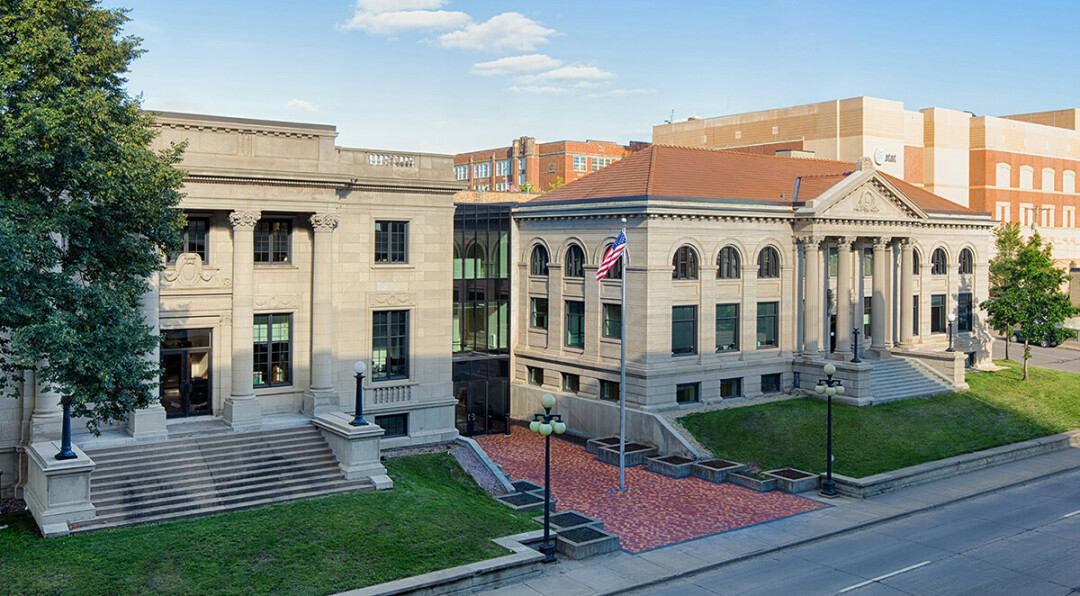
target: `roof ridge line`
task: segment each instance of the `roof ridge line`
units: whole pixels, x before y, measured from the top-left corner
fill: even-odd
[[[652,143],[651,147],[679,149],[681,150],[724,153],[770,159],[793,160],[855,165],[855,162],[846,161],[813,157],[798,157],[771,155],[741,151],[729,148],[719,147],[699,147]]]

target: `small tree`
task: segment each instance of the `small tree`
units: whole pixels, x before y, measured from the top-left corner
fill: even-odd
[[[1005,358],[1008,359],[1009,342],[1013,329],[1019,322],[1017,310],[1020,298],[1011,290],[1017,288],[1016,275],[1016,262],[1017,254],[1024,243],[1020,235],[1019,223],[1004,223],[995,230],[995,242],[998,253],[989,263],[989,288],[990,298],[981,305],[987,311],[988,325],[1005,337]]]
[[[1051,253],[1052,246],[1048,243],[1044,244],[1040,236],[1036,233],[1016,251],[1014,263],[1003,275],[1002,282],[1009,284],[1001,287],[1000,297],[987,301],[983,306],[990,312],[997,308],[1002,319],[1015,320],[1020,326],[1024,339],[1023,380],[1028,380],[1028,361],[1030,357],[1030,338],[1035,337],[1055,337],[1062,322],[1077,312],[1066,293],[1061,289],[1069,277],[1067,273],[1055,266]]]
[[[549,190],[554,190],[561,187],[565,186],[565,181],[560,175],[555,181],[548,184]]]
[[[138,37],[120,37],[120,28],[127,19],[123,11],[97,8],[98,0],[0,0],[0,173],[0,388],[5,396],[17,397],[24,370],[34,370],[39,384],[61,393],[61,402],[73,415],[87,418],[90,431],[97,432],[99,424],[124,420],[131,410],[150,405],[159,372],[157,363],[144,358],[160,339],[144,321],[139,309],[140,296],[148,290],[146,278],[161,267],[160,251],[177,245],[185,216],[178,209],[182,172],[175,168],[181,149],[176,147],[158,154],[150,150],[152,117],[145,114],[123,88],[129,63],[140,54]]]

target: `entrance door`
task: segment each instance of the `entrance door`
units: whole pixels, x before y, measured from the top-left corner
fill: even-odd
[[[210,329],[165,330],[165,339],[161,351],[161,363],[163,371],[160,387],[162,404],[168,417],[173,418],[212,414],[212,406],[210,376],[211,370]]]

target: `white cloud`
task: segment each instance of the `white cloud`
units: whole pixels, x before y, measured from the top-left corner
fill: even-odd
[[[555,34],[555,30],[547,28],[517,12],[508,12],[494,16],[482,23],[470,23],[460,30],[447,33],[440,36],[439,41],[445,47],[478,50],[500,50],[505,49],[521,51],[534,50],[538,44],[547,43],[549,37]]]
[[[605,92],[588,94],[586,97],[591,98],[612,97],[616,96],[639,95],[653,94],[656,93],[656,89],[613,89]]]
[[[553,86],[536,86],[527,85],[523,86],[512,86],[508,88],[509,91],[519,93],[542,94],[562,94],[569,93],[569,90],[561,87]]]
[[[534,76],[533,80],[541,81],[560,80],[573,80],[577,81],[586,80],[595,80],[613,78],[614,74],[592,66],[564,66]]]
[[[296,98],[292,98],[286,104],[286,108],[314,112],[319,111],[319,106],[311,102]]]
[[[478,63],[473,65],[472,73],[484,76],[505,75],[556,68],[563,63],[545,54],[529,54],[520,56],[506,57],[493,61]]]
[[[465,26],[473,21],[465,12],[436,10],[445,4],[446,0],[357,0],[353,17],[340,28],[348,30],[361,30],[376,34],[390,35],[409,30],[421,30],[434,31],[455,29]]]

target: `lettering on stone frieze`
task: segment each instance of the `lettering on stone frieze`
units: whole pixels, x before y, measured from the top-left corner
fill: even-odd
[[[254,306],[261,309],[282,308],[288,309],[299,308],[300,304],[300,295],[273,295],[271,296],[256,296],[254,299]]]
[[[854,208],[855,211],[864,212],[879,212],[880,210],[877,199],[871,191],[866,191],[861,195]]]
[[[376,292],[368,294],[368,304],[372,307],[384,307],[413,306],[415,303],[415,295],[411,293]]]
[[[327,213],[325,214],[315,214],[310,217],[311,224],[316,232],[333,232],[339,221],[339,215],[332,213]]]
[[[230,223],[235,230],[253,231],[261,216],[260,212],[256,211],[235,211],[229,214]]]
[[[166,284],[182,287],[193,287],[199,285],[208,285],[218,270],[205,268],[201,256],[194,253],[182,253],[177,258],[173,268],[165,270],[161,275]]]

